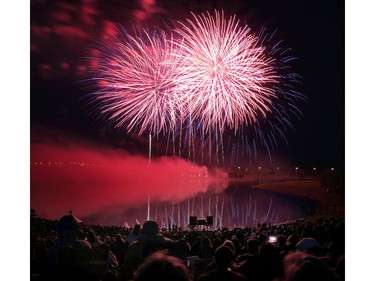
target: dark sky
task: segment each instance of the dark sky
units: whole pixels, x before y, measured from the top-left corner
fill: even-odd
[[[88,70],[88,66],[85,58],[92,55],[90,47],[95,39],[101,38],[104,32],[111,33],[116,23],[127,27],[133,23],[151,26],[155,25],[160,26],[166,21],[183,19],[189,16],[190,11],[197,13],[223,9],[228,15],[235,14],[257,33],[263,26],[270,30],[277,30],[277,35],[284,39],[284,44],[293,49],[293,53],[298,59],[292,66],[303,78],[299,91],[308,97],[308,104],[301,103],[299,107],[303,113],[301,121],[294,122],[295,131],[286,133],[289,145],[282,145],[273,153],[274,157],[290,164],[308,168],[344,167],[344,27],[344,1],[300,0],[234,1],[154,1],[150,0],[138,1],[99,1],[91,0],[63,1],[31,0],[31,89],[30,93],[31,119],[31,149],[35,145],[72,145],[80,143],[100,144],[122,149],[131,154],[140,154],[147,157],[147,138],[135,138],[114,130],[87,114],[83,107],[82,97],[91,91],[82,82]],[[31,161],[38,161],[41,157],[32,150]]]

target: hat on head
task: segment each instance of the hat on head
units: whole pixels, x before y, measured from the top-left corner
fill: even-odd
[[[71,211],[69,215],[66,215],[60,218],[57,225],[57,232],[58,236],[66,236],[66,234],[70,234],[73,233],[78,232],[80,228],[80,224],[83,222],[71,214]]]

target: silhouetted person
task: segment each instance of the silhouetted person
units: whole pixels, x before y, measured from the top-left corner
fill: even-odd
[[[122,238],[121,234],[117,234],[115,240],[115,242],[110,246],[111,250],[114,254],[116,257],[119,264],[120,265],[122,264],[125,254],[126,251],[128,247],[128,242],[126,241]]]
[[[138,268],[134,274],[134,278],[133,281],[153,281],[151,280],[160,281],[189,281],[189,273],[187,268],[181,260],[175,257],[167,255],[165,252],[160,251],[152,254],[148,256],[145,260]]]
[[[47,275],[49,280],[67,280],[77,275],[76,264],[74,260],[74,249],[92,249],[91,244],[87,241],[78,239],[78,235],[81,227],[80,226],[81,221],[75,217],[71,213],[60,218],[57,225],[57,239],[48,252],[47,259]]]
[[[157,223],[153,221],[146,221],[143,225],[137,240],[130,245],[127,250],[125,255],[122,267],[122,273],[121,280],[129,280],[133,278],[133,274],[139,265],[151,254],[157,251],[164,250],[168,250],[168,253],[176,255],[176,243],[173,241],[162,236],[159,232],[159,227]]]
[[[310,237],[308,237],[300,240],[296,245],[296,249],[299,251],[303,252],[317,256],[321,247],[315,239]]]
[[[244,253],[243,246],[240,242],[237,236],[238,235],[233,235],[231,238],[231,240],[235,248],[235,252],[234,250],[236,256],[240,255]]]
[[[284,281],[338,281],[339,279],[335,272],[328,266],[322,261],[318,258],[312,255],[306,253],[300,252],[294,252],[287,255],[284,259],[284,267],[285,277]]]
[[[233,250],[226,246],[221,246],[216,249],[214,257],[215,269],[211,271],[204,273],[198,277],[197,281],[246,281],[243,275],[239,273],[232,271],[230,268],[233,262],[235,255]]]
[[[223,245],[229,247],[235,254],[235,246],[232,241],[227,239],[227,241],[226,239],[223,243]]]
[[[267,235],[263,233],[260,233],[258,236],[258,244],[261,245],[262,243],[267,241]]]
[[[288,251],[286,244],[287,242],[287,237],[284,235],[280,235],[278,236],[277,247],[278,251],[283,258],[287,253]]]
[[[234,271],[241,273],[245,278],[245,280],[252,281],[260,281],[265,279],[265,275],[266,268],[265,261],[258,253],[258,240],[254,239],[247,239],[247,245],[248,253],[238,256],[238,257],[232,267]]]
[[[276,278],[279,278],[283,276],[283,268],[282,259],[275,245],[271,243],[265,242],[264,242],[260,245],[259,250],[259,254],[263,261],[263,271],[262,275],[264,280],[270,281]]]
[[[341,281],[344,281],[345,279],[345,257],[343,254],[338,260],[336,265],[335,267],[335,271],[338,276],[339,276]]]
[[[92,229],[91,228],[88,232],[87,239],[88,242],[90,242],[91,246],[94,247],[98,246],[102,244],[103,244],[103,243],[96,234],[94,230]]]
[[[186,240],[185,238],[182,238],[176,241],[176,257],[177,257],[182,260],[185,264],[186,266],[187,264],[187,258],[189,254],[190,250],[190,246]]]

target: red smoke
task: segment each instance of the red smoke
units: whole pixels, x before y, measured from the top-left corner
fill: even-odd
[[[96,147],[85,144],[70,142],[60,145],[48,141],[48,143],[36,143],[31,145],[31,208],[35,209],[43,216],[53,219],[57,219],[71,210],[79,217],[90,216],[103,210],[117,208],[126,209],[144,204],[150,194],[151,200],[176,200],[192,196],[199,192],[205,192],[210,184],[214,183],[218,191],[226,187],[226,174],[222,171],[222,176],[210,177],[206,167],[202,167],[178,158],[169,158],[151,159],[150,165],[148,158],[130,155],[122,150],[118,150],[107,147]]]

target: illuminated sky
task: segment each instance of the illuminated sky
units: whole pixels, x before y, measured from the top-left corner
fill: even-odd
[[[296,130],[287,134],[289,146],[283,145],[275,152],[275,159],[281,159],[292,164],[309,167],[314,166],[343,166],[344,152],[344,22],[343,3],[328,4],[324,1],[204,1],[98,1],[92,0],[70,1],[48,1],[36,0],[31,2],[31,143],[43,142],[46,138],[63,142],[68,137],[96,143],[103,143],[122,148],[133,154],[140,153],[147,156],[147,139],[136,139],[121,132],[115,131],[90,117],[84,109],[81,97],[89,92],[82,81],[90,67],[84,58],[95,56],[92,46],[95,39],[104,39],[105,33],[114,34],[116,24],[122,24],[125,28],[135,23],[144,26],[161,26],[170,20],[179,20],[189,16],[190,11],[197,13],[222,9],[228,14],[235,14],[257,33],[263,27],[277,31],[278,36],[284,40],[285,44],[293,49],[293,53],[299,60],[292,66],[303,78],[303,84],[300,91],[308,97],[308,104],[300,104],[303,115],[302,121],[294,123]]]

